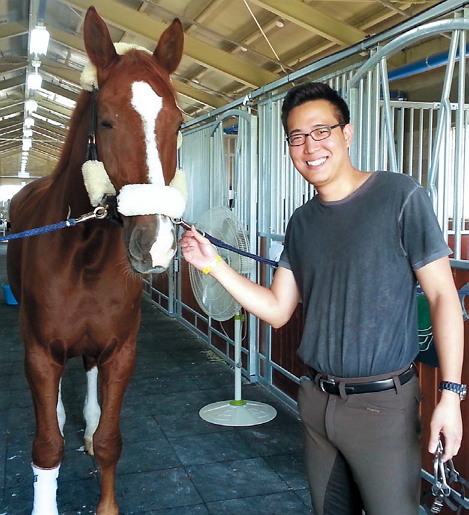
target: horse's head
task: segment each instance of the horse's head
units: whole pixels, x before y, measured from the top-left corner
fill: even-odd
[[[95,101],[96,139],[99,161],[90,161],[101,166],[104,172],[95,172],[92,166],[86,177],[84,167],[85,183],[93,183],[90,189],[114,189],[118,197],[118,210],[122,217],[124,229],[124,241],[132,268],[140,273],[165,271],[176,251],[176,234],[172,219],[181,216],[185,206],[185,198],[182,192],[170,182],[175,180],[178,132],[182,121],[182,116],[176,104],[175,94],[169,76],[177,68],[182,56],[184,34],[180,21],[176,19],[163,33],[153,54],[147,51],[129,46],[119,53],[112,42],[106,25],[92,6],[87,12],[84,25],[84,41],[94,75],[93,84]],[[102,181],[109,183],[102,187]]]

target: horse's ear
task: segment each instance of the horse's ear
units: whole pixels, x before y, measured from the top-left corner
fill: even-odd
[[[170,74],[176,70],[182,57],[184,41],[184,34],[181,21],[176,17],[171,24],[163,33],[160,38],[156,49],[153,55],[161,66]]]
[[[107,25],[98,14],[95,8],[92,6],[87,9],[84,24],[84,42],[87,54],[91,61],[97,68],[99,73],[105,70],[117,57],[117,53],[111,39]]]

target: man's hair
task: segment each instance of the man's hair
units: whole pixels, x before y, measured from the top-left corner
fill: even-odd
[[[320,100],[325,100],[331,103],[335,110],[339,123],[346,124],[350,122],[350,114],[349,109],[346,103],[339,93],[324,83],[316,82],[312,82],[299,85],[293,88],[287,93],[282,106],[281,120],[286,133],[288,133],[287,123],[289,114],[292,109],[309,101]]]

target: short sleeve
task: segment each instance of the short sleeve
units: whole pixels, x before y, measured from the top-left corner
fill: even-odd
[[[292,223],[295,214],[295,212],[288,222],[287,227],[285,233],[284,244],[284,248],[278,262],[278,266],[291,270],[291,265],[288,251],[290,242],[291,229]]]
[[[278,262],[278,266],[281,267],[291,270],[291,267],[289,259],[288,252],[286,248],[284,248]]]
[[[435,214],[430,200],[426,192],[421,186],[417,186],[409,195],[405,203],[400,217],[401,235],[403,248],[413,269],[417,270],[428,264],[452,253],[451,249],[446,244]]]

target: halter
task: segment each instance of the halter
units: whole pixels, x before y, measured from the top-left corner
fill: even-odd
[[[187,189],[185,175],[182,170],[177,170],[174,177],[169,186],[157,184],[130,184],[123,186],[118,194],[108,175],[103,163],[99,161],[96,141],[97,121],[97,78],[92,64],[88,63],[85,69],[85,79],[81,78],[84,89],[91,92],[90,111],[90,122],[86,155],[86,160],[82,167],[84,182],[91,204],[95,207],[107,203],[110,208],[111,218],[119,220],[119,214],[126,216],[149,215],[164,215],[173,219],[181,217],[185,209],[187,197]],[[119,48],[121,53],[133,48]]]

